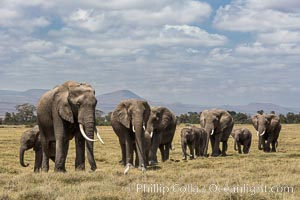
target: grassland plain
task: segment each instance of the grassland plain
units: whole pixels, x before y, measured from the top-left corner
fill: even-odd
[[[117,138],[110,127],[98,127],[106,144],[95,143],[95,157],[98,167],[97,171],[92,173],[88,172],[88,163],[85,172],[75,172],[74,167],[75,156],[74,139],[71,142],[66,165],[67,173],[53,173],[53,163],[50,163],[50,173],[33,173],[34,153],[31,149],[25,155],[25,161],[31,164],[26,168],[20,167],[18,154],[19,150],[19,139],[21,135],[27,128],[23,127],[0,127],[0,199],[87,199],[211,199],[273,199],[286,199],[293,200],[300,199],[300,125],[283,125],[279,140],[278,153],[264,153],[257,150],[257,138],[253,127],[249,125],[235,125],[235,127],[248,127],[254,135],[250,155],[239,155],[233,149],[233,139],[229,138],[228,157],[206,158],[199,158],[194,160],[182,161],[181,157],[180,135],[181,125],[177,129],[173,143],[175,149],[170,152],[171,160],[149,169],[144,174],[136,169],[132,169],[127,176],[123,175],[124,168],[118,164],[120,157],[120,150]]]

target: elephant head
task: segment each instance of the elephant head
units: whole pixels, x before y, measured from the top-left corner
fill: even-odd
[[[228,126],[228,124],[232,123],[232,118],[225,110],[213,109],[211,110],[205,110],[201,113],[200,120],[200,125],[211,135],[213,135],[215,132],[217,128],[219,132],[220,131],[221,131]]]
[[[189,128],[183,128],[181,131],[181,143],[187,144],[193,141],[194,141],[195,135],[193,131],[192,127],[187,127]]]
[[[170,121],[173,121],[173,115],[171,112],[171,111],[164,107],[153,107],[152,109],[151,107],[151,112],[147,125],[147,131],[153,139],[151,140],[154,140],[160,136],[158,135],[160,132],[160,131],[164,130],[170,125]]]
[[[201,127],[205,129],[207,133],[211,136],[207,138],[207,143],[206,145],[205,152],[207,152],[209,138],[211,139],[211,143],[213,151],[213,156],[217,156],[220,154],[219,143],[221,140],[221,138],[228,138],[232,130],[233,124],[233,119],[230,114],[226,111],[222,109],[213,109],[209,110],[204,110],[200,115],[200,123]],[[227,148],[227,141],[222,141],[223,143],[222,154],[225,155],[225,152]],[[217,139],[213,140],[212,141],[212,137],[218,138]],[[218,142],[213,142],[216,140]]]
[[[29,164],[25,164],[24,161],[24,152],[32,148],[35,152],[36,156],[35,157],[35,166],[34,170],[37,171],[38,171],[41,166],[42,158],[42,149],[40,141],[39,133],[39,129],[38,126],[35,126],[35,127],[31,129],[24,132],[21,137],[20,142],[20,154],[19,152],[20,164],[21,166],[25,167],[29,166]]]
[[[134,133],[138,156],[139,158],[139,166],[144,170],[145,165],[146,167],[145,160],[145,131],[148,119],[149,119],[150,111],[150,107],[149,105],[146,101],[131,99],[129,100],[125,100],[118,104],[118,105],[112,115],[112,119],[116,120],[117,121],[124,127],[128,130],[128,129],[132,131]],[[129,152],[126,154],[130,153],[132,152]],[[128,161],[126,161],[127,163],[128,165]],[[125,139],[126,141],[126,136]]]
[[[97,130],[95,124],[95,112],[97,101],[95,95],[95,91],[91,85],[84,83],[80,83],[69,81],[58,87],[58,91],[55,95],[55,101],[57,106],[56,108],[60,117],[66,121],[71,123],[78,122],[82,136],[88,141],[88,148],[92,148],[94,145],[90,142],[97,141],[93,139],[94,137],[94,132],[96,133],[99,140],[104,144],[103,140],[102,140],[100,135]]]
[[[257,114],[252,117],[252,121],[253,125],[257,132],[257,136],[259,137],[258,148],[260,150],[264,149],[263,148],[263,138],[266,133],[273,133],[275,129],[278,125],[280,122],[280,121],[279,117],[273,114],[267,114],[260,115],[262,114]]]

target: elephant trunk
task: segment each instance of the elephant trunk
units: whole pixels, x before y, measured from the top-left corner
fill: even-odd
[[[143,167],[142,168],[146,166],[145,161],[145,142],[145,132],[143,127],[144,125],[144,123],[137,120],[133,125],[133,126],[135,130],[135,139],[137,152],[139,160],[139,167]]]
[[[204,156],[207,156],[208,155],[207,151],[208,153],[208,149],[210,137],[212,137],[212,136],[214,133],[214,127],[212,126],[213,127],[209,126],[206,126],[205,129],[207,133],[206,143],[205,145],[204,152]],[[212,150],[213,152],[213,149]]]
[[[86,141],[86,145],[88,161],[89,161],[91,168],[92,171],[95,171],[97,168],[94,157],[93,148],[94,142],[92,141]],[[96,131],[94,122],[88,122],[90,123],[86,123],[84,127],[86,131],[88,137],[92,139],[93,141],[94,137],[94,134]]]
[[[259,135],[258,148],[260,150],[262,150],[262,140],[263,140],[261,135],[260,137]]]
[[[21,166],[26,167],[30,166],[29,165],[28,162],[26,165],[24,162],[24,154],[26,150],[26,149],[21,147],[20,150],[20,155],[19,153],[20,161]]]
[[[237,140],[238,139],[234,138],[234,150],[237,151]]]
[[[266,131],[264,127],[260,125],[257,132],[259,139],[258,145],[258,149],[261,150],[263,149],[263,138],[262,138]]]

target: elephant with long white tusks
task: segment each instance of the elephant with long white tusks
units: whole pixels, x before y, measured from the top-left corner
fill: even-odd
[[[226,156],[227,144],[228,139],[233,128],[234,124],[232,116],[226,111],[222,109],[212,109],[210,110],[204,110],[200,115],[200,123],[201,127],[205,129],[207,133],[211,134],[210,135],[210,139],[212,150],[212,156],[215,157],[220,155],[225,156]],[[221,152],[219,145],[221,141],[222,143],[222,150]],[[207,152],[208,146],[208,140],[207,142],[207,146],[205,151]]]
[[[274,114],[257,114],[252,117],[252,123],[257,132],[257,136],[259,137],[258,148],[259,150],[263,150],[264,152],[268,152],[273,151],[271,152],[276,152],[276,148],[278,145],[278,139],[281,128],[280,120],[278,116]],[[272,145],[272,149],[270,148],[270,144]]]
[[[55,157],[55,162],[54,171],[61,172],[65,172],[65,162],[67,157],[69,145],[69,140],[75,137],[76,150],[75,167],[76,170],[85,170],[85,143],[86,145],[88,160],[92,171],[96,170],[97,166],[94,157],[93,144],[96,140],[94,138],[94,134],[96,134],[99,141],[104,143],[95,126],[95,112],[97,101],[95,95],[95,91],[92,86],[86,83],[80,83],[72,81],[68,81],[63,84],[56,87],[42,95],[42,96],[39,100],[37,107],[37,118],[40,131],[40,135],[43,152],[42,170],[47,172],[49,169],[49,158],[54,159]],[[53,150],[52,146],[55,146],[55,153]]]

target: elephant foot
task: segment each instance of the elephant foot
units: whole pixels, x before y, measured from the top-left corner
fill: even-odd
[[[129,163],[128,163],[125,168],[124,173],[125,176],[129,171],[131,169],[135,167],[131,164]]]
[[[212,153],[211,157],[212,156],[213,157],[217,157],[221,155],[218,153]]]
[[[125,166],[125,162],[122,160],[118,161],[119,164]]]
[[[194,156],[190,156],[189,159],[189,160],[193,160],[194,158]]]
[[[185,157],[183,157],[182,160],[187,160],[187,158]]]
[[[54,171],[55,172],[65,173],[66,171],[66,169],[64,167],[63,169],[59,168],[55,168]]]
[[[145,169],[144,165],[140,166],[137,168],[143,172],[143,173],[146,172],[146,167]]]
[[[150,166],[154,166],[158,164],[158,162],[157,161],[151,160],[149,163]]]

